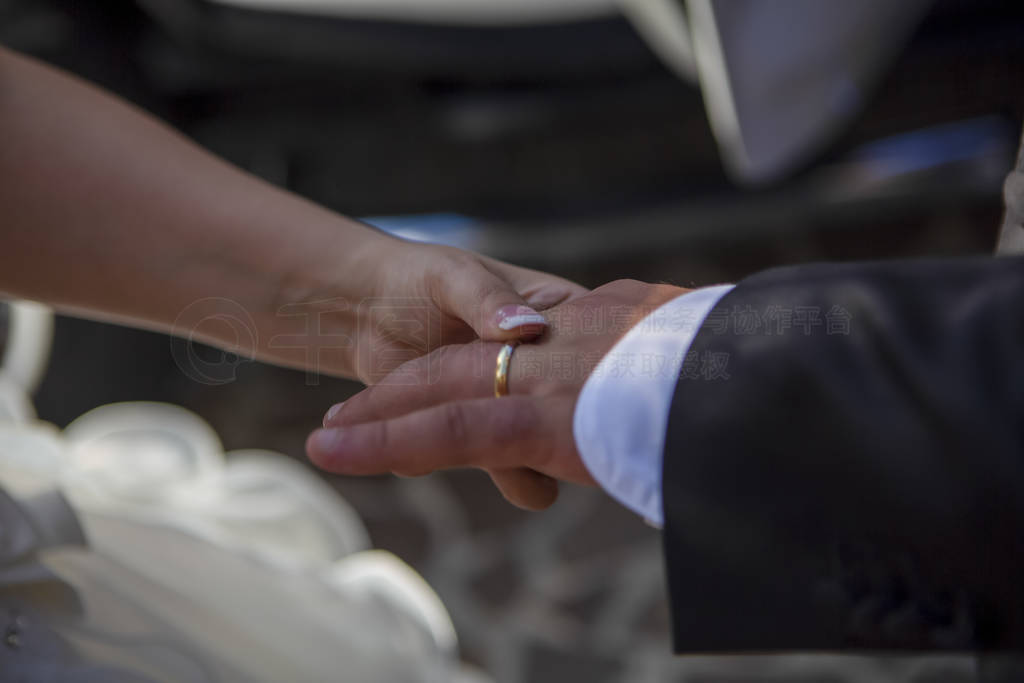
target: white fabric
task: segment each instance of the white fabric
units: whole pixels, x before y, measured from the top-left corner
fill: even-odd
[[[47,423],[0,414],[0,589],[0,626],[18,640],[0,649],[0,670],[19,680],[186,681],[352,681],[356,683],[445,683],[462,680],[454,628],[439,598],[414,571],[389,553],[367,549],[370,540],[355,511],[303,466],[283,456],[263,451],[224,453],[216,433],[197,416],[173,405],[129,402],[101,407],[79,418],[62,433]],[[30,582],[34,591],[22,593],[17,587]],[[89,544],[83,546],[80,521]]]
[[[604,357],[584,384],[575,408],[574,419],[574,439],[584,463],[593,477],[611,496],[655,525],[661,525],[663,519],[661,485],[662,459],[670,405],[683,362],[695,335],[708,314],[733,285],[721,285],[688,292],[657,309],[630,330]]]
[[[7,335],[0,345],[2,356],[0,360],[0,376],[20,387],[28,395],[34,392],[41,380],[48,362],[53,333],[53,311],[42,304],[20,300],[7,302]]]

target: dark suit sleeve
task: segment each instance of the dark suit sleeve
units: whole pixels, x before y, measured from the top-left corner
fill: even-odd
[[[799,266],[766,271],[742,282],[718,303],[694,340],[673,400],[664,456],[665,545],[676,649],[681,652],[798,649],[975,649],[1024,647],[1024,259],[1017,258]]]

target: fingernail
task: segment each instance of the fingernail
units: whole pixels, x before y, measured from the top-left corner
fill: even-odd
[[[326,426],[338,413],[341,409],[345,402],[341,402],[330,407],[326,413],[323,420],[323,425]]]
[[[509,330],[528,325],[541,325],[546,326],[547,322],[544,317],[529,307],[520,305],[509,305],[501,308],[496,315],[498,323],[498,327],[503,330]]]
[[[341,439],[342,429],[320,429],[313,432],[309,440],[309,445],[310,449],[319,453],[328,453],[336,448]]]

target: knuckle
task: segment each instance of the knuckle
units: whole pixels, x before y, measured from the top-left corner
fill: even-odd
[[[464,406],[460,403],[452,402],[444,405],[442,415],[447,434],[451,439],[453,443],[458,444],[464,443],[468,435],[468,424]]]
[[[612,297],[616,299],[621,298],[630,298],[643,290],[648,286],[644,283],[634,279],[619,279],[606,284],[594,290],[592,292]]]
[[[429,246],[430,252],[423,278],[424,287],[428,295],[436,304],[445,300],[450,292],[453,285],[453,273],[461,273],[469,266],[470,260],[459,250],[447,247]]]
[[[506,398],[495,404],[501,408],[492,412],[489,428],[494,439],[501,443],[509,443],[521,441],[526,437],[534,436],[540,427],[540,417],[534,403],[530,401],[510,400]]]
[[[439,284],[444,284],[451,280],[452,274],[464,271],[479,266],[479,261],[474,255],[457,248],[433,245],[431,274],[438,279]]]
[[[386,420],[380,420],[368,424],[367,429],[369,430],[368,437],[369,445],[373,452],[380,453],[386,453],[390,444],[390,433],[389,422]]]
[[[467,279],[465,281],[467,292],[471,293],[472,300],[479,302],[483,306],[487,306],[490,299],[496,296],[504,296],[509,288],[508,284],[488,269],[482,262],[475,258],[467,255],[456,266]]]
[[[450,398],[474,398],[486,395],[491,386],[486,380],[493,377],[495,360],[501,347],[499,343],[489,343],[475,342],[470,344],[444,347],[434,370],[434,378],[455,393]]]
[[[624,278],[609,282],[596,289],[595,291],[602,290],[610,290],[634,288],[641,285],[642,283],[636,279]]]

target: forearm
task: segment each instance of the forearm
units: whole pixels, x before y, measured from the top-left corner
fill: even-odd
[[[141,111],[66,74],[0,49],[0,266],[0,290],[68,310],[170,331],[181,313],[196,301],[217,297],[249,312],[258,329],[256,354],[277,362],[304,365],[300,351],[270,348],[275,336],[301,334],[306,328],[302,317],[277,315],[281,305],[315,298],[329,278],[333,296],[365,297],[372,275],[370,262],[359,253],[390,238],[264,182],[221,161]],[[229,347],[234,341],[233,331],[213,325],[198,331],[200,337]],[[344,315],[334,319],[344,328]]]

